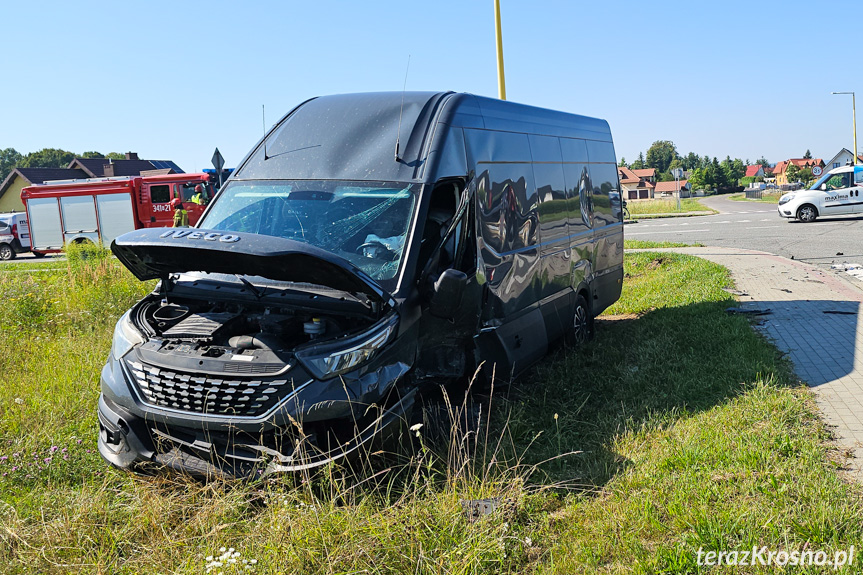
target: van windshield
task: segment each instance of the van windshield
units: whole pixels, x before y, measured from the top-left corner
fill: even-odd
[[[413,216],[419,185],[389,182],[302,181],[234,181],[225,185],[199,225],[203,228],[237,232],[245,232],[286,238],[306,243],[333,253],[351,262],[390,291],[394,288],[403,257],[407,235]]]

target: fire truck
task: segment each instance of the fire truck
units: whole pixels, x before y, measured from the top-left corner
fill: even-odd
[[[51,181],[26,187],[20,193],[28,216],[32,251],[42,254],[60,251],[65,244],[87,242],[108,246],[116,237],[134,229],[172,226],[174,211],[169,203],[174,199],[180,199],[188,213],[190,226],[197,222],[214,193],[208,174],[203,173],[112,177],[75,180]],[[191,202],[198,184],[204,188],[204,204]]]

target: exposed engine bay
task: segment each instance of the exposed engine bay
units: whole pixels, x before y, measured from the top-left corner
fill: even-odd
[[[147,341],[138,348],[139,356],[145,363],[165,368],[217,374],[273,374],[284,370],[290,362],[294,350],[314,341],[323,341],[347,334],[368,326],[370,322],[364,318],[336,317],[290,307],[279,307],[240,302],[207,302],[173,299],[170,303],[154,295],[142,301],[131,311],[132,322],[147,336]]]

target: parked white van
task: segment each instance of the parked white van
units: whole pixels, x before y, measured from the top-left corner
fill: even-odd
[[[808,190],[799,190],[785,194],[780,198],[778,207],[779,215],[786,218],[798,220],[802,222],[811,222],[820,216],[863,214],[863,165],[839,167],[831,170],[825,174]]]

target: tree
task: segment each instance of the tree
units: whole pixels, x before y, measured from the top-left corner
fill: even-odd
[[[660,173],[667,172],[671,163],[678,155],[676,148],[672,141],[655,141],[647,151],[646,163],[648,167],[656,169]]]
[[[713,173],[714,184],[717,189],[723,188],[727,188],[729,184],[728,179],[726,173],[722,168],[716,157],[714,157],[711,164],[710,168]]]
[[[19,163],[19,167],[65,168],[75,157],[75,153],[60,149],[45,148],[36,152],[32,152],[23,157]]]
[[[812,159],[812,157],[811,153],[809,149],[807,149],[803,157],[805,159]]]
[[[688,171],[692,171],[704,167],[701,157],[693,152],[689,152],[682,160],[682,167]]]
[[[796,165],[792,163],[787,166],[786,171],[786,177],[788,182],[790,183],[799,181],[800,177],[800,168]]]
[[[126,159],[126,157],[124,153],[114,152],[109,152],[105,157],[106,159],[117,160],[122,160]]]
[[[628,167],[628,165],[624,157],[621,157],[619,163],[618,162],[618,167]]]
[[[13,148],[8,148],[0,150],[0,181],[1,183],[22,159],[22,155]]]
[[[630,167],[632,169],[644,169],[645,167],[644,155],[640,152],[638,157],[637,160],[632,163]]]
[[[756,164],[760,165],[765,168],[771,167],[768,161],[763,156],[758,160],[757,159]]]
[[[88,159],[100,159],[105,157],[102,153],[95,151],[87,151],[89,152],[84,152],[80,157]]]

